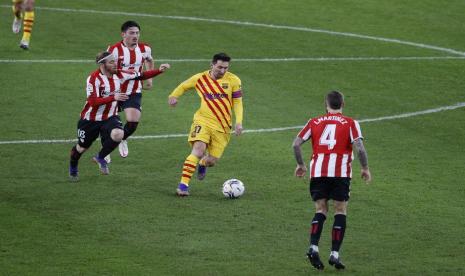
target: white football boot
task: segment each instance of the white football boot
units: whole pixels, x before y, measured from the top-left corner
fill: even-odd
[[[127,140],[122,140],[119,145],[119,152],[121,157],[125,158],[128,156],[129,150],[128,152],[128,147]]]
[[[12,25],[12,29],[13,33],[17,34],[19,33],[21,29],[22,21],[21,19],[18,19],[15,15],[14,20]]]

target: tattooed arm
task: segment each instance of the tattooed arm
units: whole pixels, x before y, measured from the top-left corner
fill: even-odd
[[[368,165],[368,159],[366,150],[364,146],[363,141],[362,139],[359,139],[355,140],[353,144],[354,144],[357,154],[359,160],[362,168],[361,169],[361,175],[362,179],[366,181],[367,183],[371,181],[371,174]]]
[[[294,154],[297,164],[297,166],[295,170],[295,176],[300,177],[301,177],[305,176],[307,169],[302,156],[301,145],[306,141],[299,137],[296,137],[293,143],[293,146]]]

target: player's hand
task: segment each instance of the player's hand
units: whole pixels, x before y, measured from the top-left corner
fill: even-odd
[[[361,175],[362,179],[367,183],[365,184],[369,184],[370,183],[372,179],[370,170],[369,169],[369,168],[364,169],[363,167],[361,170]]]
[[[128,95],[127,95],[123,93],[115,93],[114,96],[115,100],[120,101],[125,101],[129,98]]]
[[[295,176],[301,178],[305,176],[307,171],[307,169],[305,165],[300,165],[298,164],[295,170]]]
[[[153,83],[152,79],[146,79],[148,80],[144,80],[143,85],[143,89],[145,90],[149,90],[153,87]]]
[[[160,71],[163,72],[167,70],[168,69],[170,69],[170,64],[161,64],[159,68]]]
[[[237,125],[236,123],[235,130],[235,135],[238,136],[242,134],[243,129],[242,124],[238,123]]]
[[[177,97],[175,97],[171,96],[170,98],[169,96],[168,103],[171,107],[175,107],[176,106],[178,101],[177,102]]]

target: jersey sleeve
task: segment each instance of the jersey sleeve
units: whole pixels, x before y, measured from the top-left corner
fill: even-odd
[[[312,134],[311,127],[311,121],[310,119],[307,123],[298,134],[298,137],[302,138],[305,142],[306,141],[310,138]]]
[[[89,76],[87,79],[86,84],[86,90],[87,98],[92,97],[98,97],[99,90],[96,88],[99,86],[99,82],[98,79],[93,76]]]
[[[242,97],[242,88],[241,81],[236,75],[233,79],[232,84],[232,98],[237,98]]]
[[[139,77],[141,75],[137,72],[135,71],[132,73],[120,72],[119,71],[117,75],[120,82],[120,83],[124,83],[125,81],[135,79]]]
[[[199,78],[199,76],[200,75],[196,74],[183,82],[179,85],[173,91],[169,96],[170,97],[178,97],[182,96],[185,92],[193,88],[194,88],[196,83]]]
[[[363,139],[363,138],[360,126],[358,122],[359,121],[354,120],[351,122],[350,129],[350,133],[351,143],[358,139]]]

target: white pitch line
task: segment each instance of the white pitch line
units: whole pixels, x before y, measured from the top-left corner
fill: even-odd
[[[436,108],[413,112],[375,118],[371,118],[358,120],[359,123],[367,123],[372,122],[392,120],[411,117],[428,114],[435,113],[448,110],[452,110],[460,108],[465,107],[465,102],[460,102],[455,104]],[[75,142],[77,139],[47,139],[45,140],[20,140],[4,141],[0,141],[0,145],[23,144],[39,144],[62,143],[68,143]],[[244,130],[244,133],[254,133],[275,132],[298,129],[300,129],[304,126],[291,126],[289,127],[272,128],[262,129],[256,129]],[[165,135],[151,135],[135,136],[131,136],[131,139],[165,139],[172,138],[187,137],[187,134],[167,134]]]
[[[407,57],[300,57],[278,58],[235,58],[233,62],[288,62],[311,61],[319,62],[344,61],[409,61],[432,60],[464,60],[465,56],[428,56],[420,57],[409,56]],[[84,59],[32,59],[28,60],[22,59],[0,59],[0,63],[94,63],[96,60]],[[179,62],[210,62],[212,59],[182,59],[162,58],[156,60],[159,62],[170,62],[174,63]]]
[[[461,56],[465,56],[465,52],[449,48],[442,47],[420,43],[413,42],[396,39],[379,37],[345,32],[340,32],[313,28],[292,26],[269,24],[241,21],[218,19],[184,16],[176,16],[156,14],[140,13],[113,11],[104,11],[85,9],[57,8],[47,7],[35,7],[39,10],[58,11],[65,12],[86,13],[112,15],[119,15],[141,17],[147,17],[177,20],[199,21],[217,23],[246,26],[290,30],[307,32],[322,33],[337,36],[342,36],[392,43],[405,45],[438,51]],[[7,8],[11,8],[11,5],[0,5],[0,7]]]

